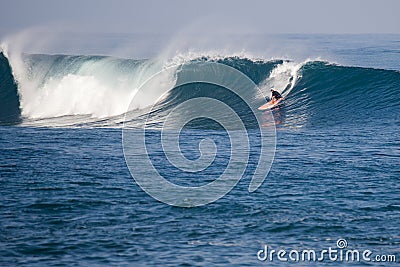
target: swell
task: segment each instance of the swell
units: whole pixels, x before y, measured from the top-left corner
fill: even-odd
[[[8,59],[4,56],[3,52],[0,52],[0,124],[7,125],[19,124],[21,120],[20,99],[19,98],[17,85],[13,77],[11,68]]]

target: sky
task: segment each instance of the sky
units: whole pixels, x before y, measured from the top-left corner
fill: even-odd
[[[186,0],[143,0],[139,1],[121,0],[108,1],[104,0],[70,0],[66,1],[46,0],[0,0],[1,11],[0,20],[0,33],[4,35],[11,34],[34,27],[40,27],[49,31],[60,31],[94,33],[133,33],[156,34],[173,34],[184,31],[188,34],[192,34],[212,32],[217,33],[265,33],[269,34],[296,33],[353,34],[370,33],[400,33],[400,0],[268,0],[260,1],[252,0],[248,1],[208,0],[194,1]]]

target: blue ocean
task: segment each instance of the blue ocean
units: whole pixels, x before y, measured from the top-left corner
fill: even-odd
[[[3,47],[0,56],[0,266],[280,266],[289,262],[303,266],[351,264],[343,259],[301,259],[303,250],[322,251],[331,247],[339,251],[349,249],[372,252],[365,258],[351,261],[352,265],[395,265],[400,259],[400,35],[285,35],[278,38],[291,46],[308,44],[303,58],[280,55],[257,56],[251,51],[236,53],[201,51],[195,53],[181,52],[167,58],[147,57],[123,57],[90,53],[33,53],[13,50],[13,42]],[[184,195],[160,183],[156,175],[181,188],[214,186],[205,193]],[[281,104],[271,110],[263,111],[256,109],[269,100],[271,87],[285,97]],[[162,141],[178,129],[178,150],[168,150]],[[264,159],[263,132],[271,140],[273,149]],[[245,86],[234,76],[218,72],[225,67],[255,86]],[[269,38],[257,45],[259,51],[268,46]],[[277,257],[278,250],[286,250],[285,261]],[[226,90],[220,83],[238,87],[236,91]],[[246,137],[234,138],[239,127]],[[208,82],[212,75],[220,84]],[[212,66],[203,73],[199,66]],[[300,251],[298,259],[291,251]],[[217,179],[223,176],[228,178],[222,182]],[[221,191],[228,184],[230,190]]]

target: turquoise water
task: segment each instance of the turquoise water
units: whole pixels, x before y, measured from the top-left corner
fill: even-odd
[[[216,202],[200,207],[186,208],[169,206],[150,197],[132,179],[124,158],[121,136],[122,117],[109,108],[109,113],[101,118],[83,115],[62,114],[69,110],[79,111],[88,106],[97,114],[104,106],[92,102],[81,107],[60,92],[65,81],[73,94],[75,86],[85,84],[90,91],[92,80],[71,80],[84,73],[106,79],[103,73],[134,84],[138,72],[133,71],[148,61],[85,56],[24,55],[30,81],[39,81],[38,89],[58,92],[47,104],[57,102],[72,105],[67,109],[38,109],[34,101],[46,101],[26,93],[23,82],[13,82],[7,58],[2,55],[1,72],[0,183],[0,265],[53,266],[116,266],[212,266],[217,265],[234,266],[281,265],[280,261],[261,262],[256,253],[266,245],[276,250],[336,248],[336,240],[347,239],[349,249],[372,250],[373,255],[395,255],[400,259],[399,243],[400,205],[399,189],[400,125],[400,85],[398,36],[386,37],[365,49],[355,38],[342,36],[328,36],[323,40],[315,41],[315,50],[329,49],[332,56],[348,62],[345,66],[333,64],[323,60],[312,60],[301,65],[293,89],[277,88],[287,93],[285,104],[272,111],[277,126],[275,158],[267,178],[258,190],[251,193],[247,190],[260,153],[257,147],[258,128],[248,108],[236,96],[221,88],[209,85],[191,85],[177,88],[154,109],[151,116],[154,129],[148,133],[149,142],[157,147],[160,131],[158,127],[168,111],[189,99],[204,96],[222,100],[233,108],[245,122],[253,146],[247,171],[234,189]],[[229,159],[231,146],[224,130],[209,120],[200,120],[190,123],[182,132],[180,142],[184,155],[191,160],[199,157],[199,141],[207,136],[216,140],[218,151],[216,159],[204,173],[188,175],[175,169],[157,149],[151,150],[149,155],[159,171],[178,184],[199,185],[209,181],[214,173],[222,173]],[[240,70],[258,85],[274,83],[268,78],[276,67],[285,64],[285,60],[258,60],[246,58],[228,57],[216,59],[204,57],[194,61],[216,61]],[[124,87],[118,82],[110,81],[111,89],[121,93]],[[136,111],[128,114],[128,120],[135,121]],[[255,105],[262,104],[265,100],[254,98]],[[107,88],[101,92],[112,101]],[[339,264],[325,259],[325,265]],[[47,86],[51,80],[60,86]],[[299,262],[300,266],[318,263]]]

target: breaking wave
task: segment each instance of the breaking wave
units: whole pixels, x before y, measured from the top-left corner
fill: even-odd
[[[85,56],[30,54],[8,57],[4,51],[0,55],[0,123],[42,126],[85,127],[117,127],[122,125],[125,114],[133,119],[141,114],[140,110],[153,104],[158,103],[153,110],[159,118],[167,114],[169,109],[190,98],[205,96],[210,97],[218,96],[228,102],[232,96],[222,89],[208,84],[193,84],[174,88],[162,100],[157,102],[159,96],[172,88],[185,74],[181,67],[171,67],[175,61],[125,59],[103,56]],[[367,123],[373,121],[398,121],[400,100],[398,91],[400,87],[400,75],[398,71],[335,65],[328,62],[310,60],[298,63],[286,60],[267,60],[233,56],[223,57],[205,56],[187,57],[179,60],[184,66],[194,62],[218,62],[232,67],[246,74],[260,89],[265,95],[269,95],[270,88],[274,88],[285,97],[284,104],[273,111],[278,125],[285,126],[330,125],[341,123]],[[161,71],[165,71],[154,83],[153,90],[141,93],[139,100],[130,106],[131,101],[143,83]],[[266,100],[249,89],[248,95],[254,94],[255,105],[262,105]]]

